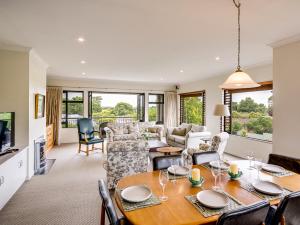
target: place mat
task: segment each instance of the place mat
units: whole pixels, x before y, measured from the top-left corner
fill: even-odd
[[[209,163],[204,163],[206,164],[202,164],[200,165],[210,170],[212,167],[212,165],[211,167]],[[226,171],[229,169],[219,169],[222,171]],[[223,163],[229,166],[228,163],[224,162]]]
[[[139,209],[153,206],[161,204],[161,202],[157,196],[152,193],[152,196],[147,200],[143,202],[135,203],[128,202],[122,199],[121,194],[122,189],[116,189],[116,192],[124,210],[126,212],[135,210]]]
[[[221,192],[227,195],[229,199],[229,203],[226,207],[219,209],[214,209],[203,206],[197,199],[196,195],[186,196],[185,197],[203,216],[207,218],[208,217],[225,213],[226,212],[236,209],[237,209],[244,206],[245,205],[232,196],[225,192]]]
[[[263,170],[261,171],[263,172],[270,175],[277,177],[283,177],[295,175],[297,173],[291,172],[293,171],[285,170],[284,172],[280,173],[276,173]]]
[[[293,192],[289,190],[284,188],[283,191],[283,193],[279,195],[269,195],[256,191],[256,190],[252,185],[252,184],[247,182],[243,182],[242,184],[241,182],[241,187],[246,190],[252,193],[258,197],[264,200],[269,201],[280,199],[282,199],[287,195],[291,193]]]
[[[188,178],[189,174],[185,175],[175,175],[170,173],[166,170],[163,170],[165,174],[169,174],[167,175],[169,180],[173,180],[185,178]]]

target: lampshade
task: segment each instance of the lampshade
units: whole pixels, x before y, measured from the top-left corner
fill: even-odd
[[[217,104],[215,107],[214,111],[214,115],[217,116],[230,116],[230,112],[228,106],[223,104]]]
[[[261,85],[252,80],[250,76],[244,72],[240,70],[237,70],[237,71],[230,75],[225,82],[221,85],[219,87],[223,89],[234,89],[251,88],[258,87]]]

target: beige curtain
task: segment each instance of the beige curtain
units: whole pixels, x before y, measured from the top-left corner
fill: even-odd
[[[61,118],[62,98],[62,88],[58,87],[47,87],[46,100],[46,121],[47,125],[53,124],[54,136],[54,144],[58,145],[59,144],[60,144],[59,136],[59,132],[61,123]]]
[[[177,126],[177,93],[173,92],[165,92],[165,126],[168,127],[173,127]]]

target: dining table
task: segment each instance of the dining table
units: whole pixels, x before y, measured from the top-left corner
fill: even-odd
[[[115,193],[115,199],[118,207],[129,222],[134,225],[190,225],[211,224],[215,224],[220,215],[216,215],[205,217],[186,199],[186,196],[196,195],[198,192],[211,189],[215,181],[210,169],[207,165],[193,165],[193,168],[199,168],[201,175],[204,179],[204,184],[200,187],[193,187],[187,177],[179,179],[174,182],[169,181],[166,186],[165,193],[168,197],[167,201],[164,201],[160,204],[149,207],[129,211],[125,211],[122,206],[120,194]],[[245,160],[236,160],[227,163],[236,163],[243,172],[243,174],[240,180],[231,180],[225,170],[218,178],[218,186],[224,191],[242,203],[247,206],[263,200],[248,190],[242,187],[242,182],[253,179],[253,180],[257,179],[258,174],[257,170],[248,168],[249,161]],[[125,177],[120,180],[117,185],[116,190],[121,190],[127,187],[135,185],[145,185],[149,187],[154,195],[161,196],[162,192],[162,189],[159,183],[159,171],[152,171]],[[259,179],[270,181],[275,183],[293,192],[296,191],[300,191],[300,175],[295,173],[289,176],[279,177],[260,171]],[[270,201],[271,206],[280,203],[279,199]]]

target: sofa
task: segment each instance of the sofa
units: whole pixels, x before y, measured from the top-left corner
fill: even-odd
[[[178,127],[167,128],[167,132],[166,137],[167,143],[171,146],[185,148],[183,149],[189,148],[198,147],[201,142],[202,144],[203,140],[209,140],[211,136],[211,132],[207,131],[207,129],[205,126],[201,126],[192,124],[183,123]]]
[[[161,140],[163,134],[163,130],[161,126],[153,125],[152,123],[148,122],[135,122],[131,123],[108,123],[106,127],[104,129],[109,142],[116,141],[137,140],[145,139],[146,140]]]

